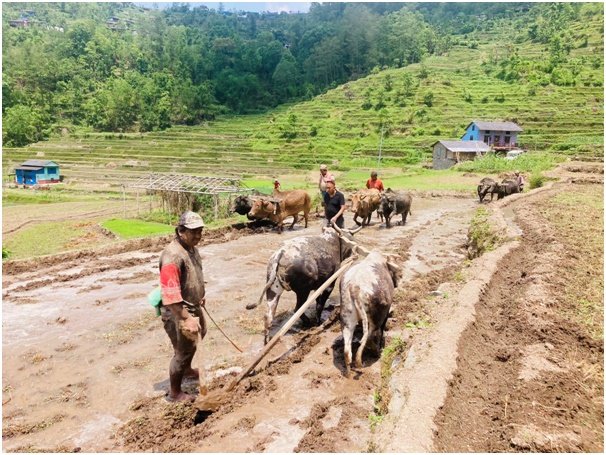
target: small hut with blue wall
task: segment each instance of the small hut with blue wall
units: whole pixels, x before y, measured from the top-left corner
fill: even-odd
[[[27,160],[15,168],[15,183],[22,185],[31,185],[44,184],[59,183],[61,180],[60,176],[59,165],[53,161],[39,160]]]

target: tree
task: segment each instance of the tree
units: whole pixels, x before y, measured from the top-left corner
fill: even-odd
[[[287,49],[283,54],[281,59],[276,68],[272,76],[272,81],[275,92],[279,96],[280,101],[284,101],[296,95],[298,87],[296,61],[290,52]]]
[[[43,139],[47,133],[44,129],[46,127],[39,112],[29,106],[23,105],[17,105],[6,109],[3,121],[3,144],[6,146],[14,146],[18,147],[33,143]]]

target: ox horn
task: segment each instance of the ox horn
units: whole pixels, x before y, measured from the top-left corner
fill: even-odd
[[[363,229],[363,226],[360,226],[355,229],[353,230],[346,230],[352,235],[354,235]]]

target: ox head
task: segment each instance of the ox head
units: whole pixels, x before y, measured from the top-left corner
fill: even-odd
[[[378,209],[378,213],[384,215],[388,216],[396,210],[396,196],[393,192],[389,191],[388,193],[387,191],[381,195],[381,201]]]
[[[322,227],[323,233],[328,234],[336,240],[340,242],[340,259],[342,260],[346,259],[352,255],[353,251],[352,245],[346,241],[342,241],[342,237],[350,242],[353,242],[353,236],[361,230],[362,230],[362,226],[352,230],[343,228],[334,225],[331,227]]]
[[[268,217],[274,213],[274,204],[266,199],[260,198],[253,201],[251,208],[248,214],[248,218],[262,219]]]
[[[352,193],[351,198],[352,203],[350,209],[352,213],[357,213],[360,208],[366,203],[368,203],[369,199],[370,199],[369,195],[364,193],[358,192],[357,192],[353,194]]]
[[[386,254],[385,256],[387,260],[387,266],[393,282],[394,287],[398,287],[398,286],[402,279],[403,275],[403,271],[402,267],[398,266],[397,263],[398,257],[390,254]]]
[[[251,210],[252,206],[251,201],[248,196],[241,196],[237,196],[234,200],[233,204],[230,211],[237,213],[241,215],[246,215]]]

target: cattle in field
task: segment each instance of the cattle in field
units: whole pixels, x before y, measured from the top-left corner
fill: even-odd
[[[510,179],[504,179],[501,183],[497,184],[497,188],[498,200],[512,194],[519,193],[520,189],[517,181]]]
[[[351,210],[354,214],[354,222],[358,225],[368,225],[371,219],[372,213],[379,208],[381,200],[381,195],[378,189],[362,189],[351,195],[350,199],[352,200]],[[362,218],[362,223],[358,222],[357,217]]]
[[[339,234],[332,228],[323,228],[323,233],[318,235],[299,237],[285,241],[280,248],[273,253],[268,262],[266,284],[258,301],[247,305],[246,309],[252,309],[258,306],[266,296],[268,308],[264,319],[265,325],[265,343],[268,342],[269,333],[280,297],[284,291],[294,291],[296,295],[296,311],[306,301],[311,291],[319,288],[339,269],[341,262],[352,255],[352,247],[340,238]],[[335,286],[333,282],[316,300],[316,322],[320,324],[320,317],[326,302]],[[353,236],[361,227],[353,231],[343,230],[345,237],[352,241]],[[309,323],[308,319],[304,314],[301,319]]]
[[[284,197],[271,199],[262,197],[255,199],[249,212],[249,218],[262,219],[269,219],[277,224],[280,234],[283,229],[284,219],[289,216],[293,216],[293,221],[289,229],[294,229],[294,224],[298,221],[299,213],[303,211],[303,216],[305,220],[305,226],[307,229],[309,213],[311,209],[311,199],[308,193],[303,190],[293,190],[286,193]]]
[[[389,187],[381,196],[381,202],[378,210],[385,218],[387,228],[391,227],[390,221],[392,216],[395,215],[400,214],[402,218],[401,225],[406,224],[407,215],[411,214],[412,197],[409,193],[402,191],[392,191]]]
[[[252,219],[249,214],[252,207],[252,200],[249,196],[241,195],[235,198],[231,208],[231,212],[237,213],[241,215],[246,215],[248,219]]]
[[[489,192],[490,193],[491,201],[492,202],[494,194],[498,194],[498,186],[497,182],[490,178],[486,177],[480,181],[480,183],[477,188],[477,192],[479,197],[479,201],[482,202]]]
[[[390,262],[378,251],[372,251],[365,259],[355,264],[346,271],[340,280],[340,287],[341,305],[340,312],[341,326],[344,343],[345,374],[349,377],[352,358],[352,345],[353,335],[358,322],[362,322],[363,335],[356,356],[356,367],[362,367],[362,356],[368,340],[378,356],[383,346],[383,336],[395,289],[402,276],[402,270]]]

